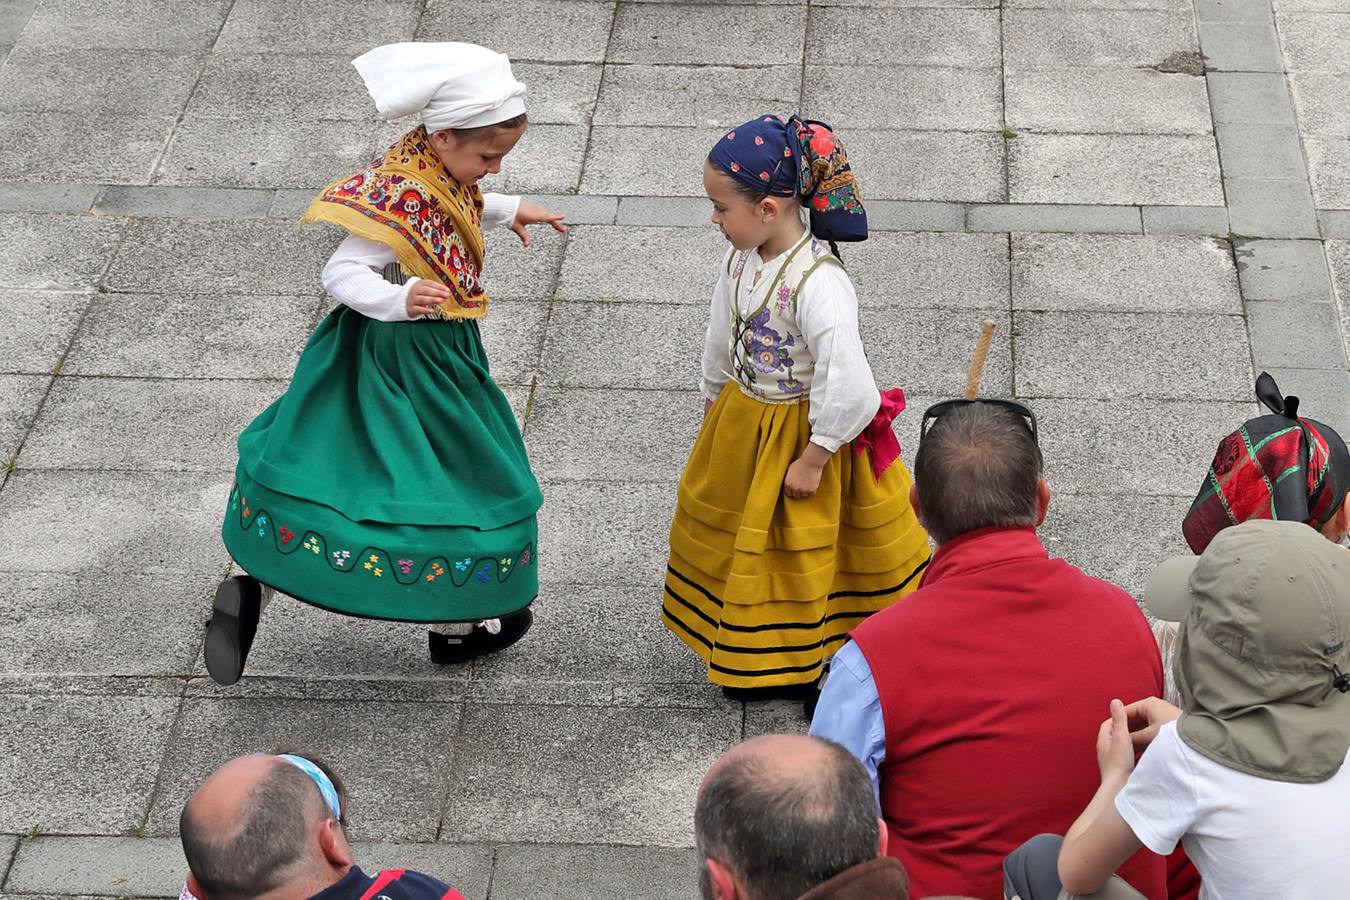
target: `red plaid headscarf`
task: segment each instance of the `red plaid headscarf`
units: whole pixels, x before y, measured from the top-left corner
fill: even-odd
[[[1295,520],[1319,529],[1335,515],[1350,490],[1350,453],[1341,437],[1326,424],[1298,416],[1298,397],[1282,397],[1271,375],[1263,372],[1256,384],[1257,398],[1276,414],[1252,419],[1221,441],[1207,478],[1184,520],[1183,533],[1193,552],[1200,555],[1220,530],[1251,519]]]

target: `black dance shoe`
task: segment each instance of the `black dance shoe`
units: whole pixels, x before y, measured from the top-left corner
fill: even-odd
[[[247,656],[255,636],[261,609],[262,585],[255,579],[246,575],[226,578],[217,589],[205,640],[204,653],[207,670],[213,680],[222,685],[233,685],[241,677]]]
[[[477,623],[469,634],[452,636],[444,635],[433,631],[428,633],[429,654],[432,662],[441,665],[461,664],[480,656],[505,649],[520,639],[531,627],[533,616],[531,609],[527,607],[514,613]]]

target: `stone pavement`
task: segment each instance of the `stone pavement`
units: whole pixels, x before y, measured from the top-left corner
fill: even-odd
[[[691,804],[701,772],[743,735],[801,726],[791,707],[728,704],[657,621],[663,544],[676,478],[701,413],[695,378],[706,303],[721,245],[700,195],[699,161],[721,129],[762,111],[805,111],[842,131],[869,202],[874,238],[843,253],[859,289],[867,348],[879,381],[911,395],[898,429],[909,454],[924,405],[959,390],[980,319],[999,323],[984,391],[1027,398],[1039,415],[1056,498],[1045,537],[1054,552],[1137,591],[1152,563],[1182,547],[1178,525],[1219,437],[1253,411],[1253,374],[1267,368],[1315,414],[1350,432],[1350,4],[1341,0],[1132,0],[786,0],[706,3],[593,0],[52,0],[0,2],[0,477],[0,896],[176,896],[184,869],[174,833],[182,799],[226,756],[289,742],[330,756],[348,780],[363,861],[419,867],[451,879],[469,898],[692,897]],[[495,372],[517,407],[545,494],[538,626],[517,648],[457,671],[430,667],[417,626],[355,622],[285,602],[268,610],[244,682],[222,690],[205,678],[199,651],[212,588],[230,565],[217,534],[240,428],[281,391],[308,332],[326,308],[317,275],[338,234],[291,224],[313,189],[373,154],[403,127],[377,122],[348,60],[377,43],[416,38],[475,40],[510,53],[530,89],[532,126],[497,184],[567,210],[575,228],[523,251],[508,233],[491,236],[488,275],[496,303],[485,332]]]

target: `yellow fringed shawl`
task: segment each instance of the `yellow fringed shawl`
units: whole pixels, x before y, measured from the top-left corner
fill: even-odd
[[[300,221],[332,223],[359,237],[391,246],[406,274],[435,280],[449,288],[450,295],[439,307],[440,318],[480,318],[486,315],[488,300],[480,279],[484,256],[482,227],[483,195],[477,184],[465,186],[452,179],[430,146],[426,130],[420,126],[404,135],[365,170],[329,184],[313,201]]]

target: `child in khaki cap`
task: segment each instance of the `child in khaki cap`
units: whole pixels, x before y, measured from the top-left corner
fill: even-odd
[[[1037,838],[1008,858],[1009,895],[1028,900],[1074,894],[1118,898],[1138,896],[1109,875],[1141,846],[1166,855],[1180,842],[1203,877],[1202,900],[1276,897],[1293,900],[1344,896],[1350,881],[1350,815],[1350,768],[1344,767],[1350,741],[1350,553],[1302,522],[1255,520],[1219,531],[1202,555],[1168,559],[1151,577],[1144,596],[1156,616],[1181,619],[1175,666],[1181,709],[1153,697],[1127,707],[1115,699],[1096,740],[1102,787],[1062,841],[1054,884],[1046,886],[1046,856],[1053,857],[1057,839]],[[1148,748],[1136,765],[1133,753]]]

